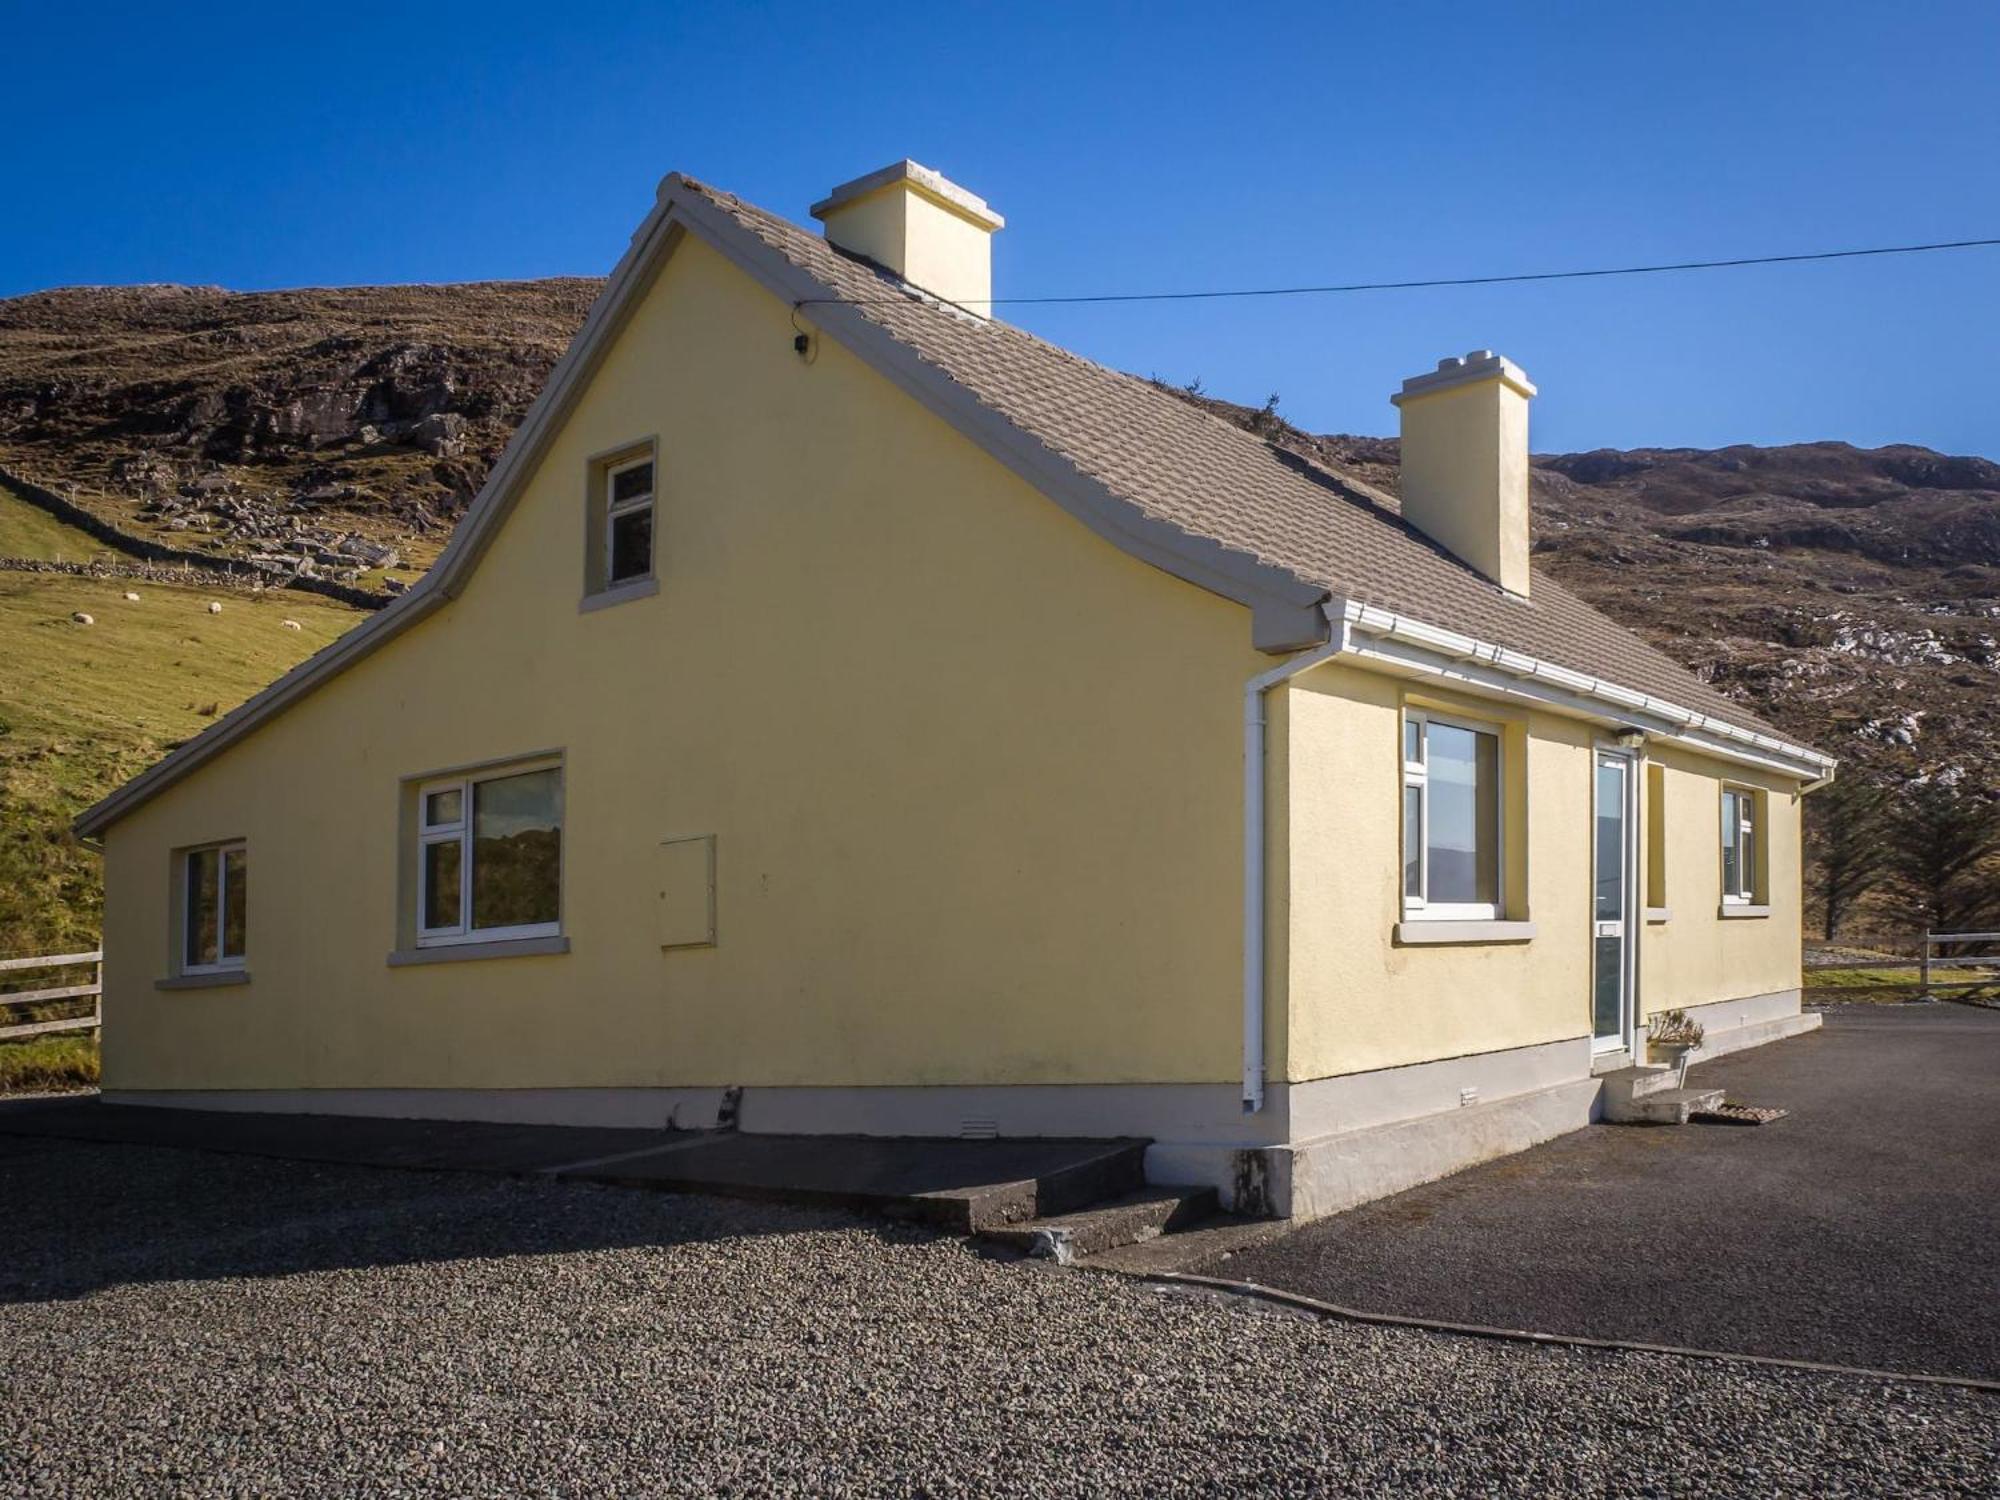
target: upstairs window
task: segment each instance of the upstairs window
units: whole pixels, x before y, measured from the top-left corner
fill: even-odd
[[[1725,903],[1748,904],[1756,900],[1760,855],[1757,796],[1751,789],[1725,788],[1722,794],[1722,894]]]
[[[1406,916],[1425,919],[1496,920],[1502,911],[1501,737],[1496,728],[1414,711],[1406,714],[1403,729],[1403,893]]]
[[[181,972],[189,974],[213,973],[244,968],[247,941],[247,848],[238,842],[187,850],[183,857],[183,932]]]
[[[607,582],[612,586],[651,575],[653,566],[654,463],[650,458],[612,468],[608,473],[606,555],[608,561]]]
[[[561,929],[562,769],[557,763],[502,768],[423,783],[418,792],[417,942],[421,946],[558,935]]]

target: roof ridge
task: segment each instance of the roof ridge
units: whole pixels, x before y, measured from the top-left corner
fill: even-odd
[[[1382,519],[1434,551],[1474,581],[1507,598],[1506,591],[1410,523],[1387,493],[1321,458],[1292,450],[1230,421],[1197,402],[1182,399],[1160,380],[1118,369],[1004,319],[989,316],[967,331],[976,335],[993,332],[1019,337],[1040,351],[1118,382],[1164,410],[1211,424],[1227,443],[1266,451],[1281,461],[1294,460],[1327,477],[1349,502]],[[725,207],[819,242],[845,262],[880,272],[881,279],[904,295],[898,305],[938,308],[947,307],[874,262],[831,243],[807,227],[719,188],[682,178],[688,184]],[[882,302],[837,297],[833,299],[864,312]],[[919,350],[918,356],[941,371],[944,377],[964,386],[950,370]],[[839,291],[806,265],[799,268],[831,293]],[[998,411],[977,389],[966,387],[980,403]],[[1067,454],[1065,450],[1048,444],[1045,435],[1033,434],[1054,452]]]
[[[1362,482],[1317,458],[1284,448],[1172,395],[1160,384],[1101,364],[1007,322],[974,318],[911,293],[855,308],[840,336],[880,373],[960,429],[1095,533],[1130,556],[1249,608],[1255,647],[1287,652],[1324,637],[1324,605],[1333,597],[1637,693],[1788,744],[1782,733],[1556,583],[1533,608],[1502,602],[1501,591],[1416,531]],[[73,826],[81,837],[98,833],[459,595],[639,296],[683,227],[697,232],[781,298],[806,285],[838,293],[840,277],[860,274],[888,283],[814,233],[689,176],[671,172],[584,320],[434,566],[406,593],[79,815]],[[1348,503],[1326,504],[1329,488]]]
[[[1251,559],[1344,598],[1488,640],[1493,644],[1692,706],[1719,719],[1780,736],[1776,728],[1536,567],[1537,587],[1529,598],[1510,595],[1409,522],[1387,494],[1327,459],[1255,433],[1143,376],[1118,370],[1003,319],[967,318],[901,284],[902,297],[865,297],[841,279],[865,267],[814,231],[721,189],[682,179],[735,223],[974,402],[1153,522]]]
[[[1147,397],[1176,403],[1172,409],[1186,412],[1212,423],[1232,441],[1255,443],[1278,449],[1269,439],[1250,432],[1195,403],[1183,401],[1155,377],[1146,377],[1107,364],[996,315],[979,320],[986,328],[1016,335],[1046,352],[1126,384]],[[738,210],[776,223],[801,234],[811,235],[815,232],[772,211],[753,204],[732,193],[685,178],[687,184],[717,200],[733,204]],[[1361,503],[1386,509],[1384,493],[1323,460],[1307,459],[1352,492]],[[886,268],[881,268],[911,302],[927,306],[931,299]],[[873,267],[877,264],[827,241],[829,249],[850,262]],[[849,305],[866,308],[867,302],[847,301]]]

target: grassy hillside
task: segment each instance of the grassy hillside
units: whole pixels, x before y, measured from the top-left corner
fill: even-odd
[[[69,835],[68,822],[82,809],[360,620],[363,613],[310,595],[219,592],[125,580],[0,571],[0,955],[83,949],[96,945],[102,903],[97,857]],[[19,501],[0,495],[0,553],[35,543],[79,557],[54,523],[38,524]],[[90,626],[73,621],[77,611],[95,618]],[[222,604],[220,615],[207,612],[211,599]]]
[[[88,562],[107,553],[103,545],[83,532],[67,525],[18,497],[4,485],[0,485],[0,558],[50,562]]]

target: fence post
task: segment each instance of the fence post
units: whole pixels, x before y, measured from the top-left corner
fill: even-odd
[[[1929,998],[1931,967],[1932,933],[1930,929],[1926,929],[1923,935],[1923,943],[1920,967],[1920,998]]]

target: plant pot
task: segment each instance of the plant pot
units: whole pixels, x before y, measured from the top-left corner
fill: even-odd
[[[1676,1067],[1680,1084],[1684,1085],[1689,1055],[1700,1046],[1699,1042],[1666,1042],[1649,1040],[1647,1045],[1650,1062]]]

